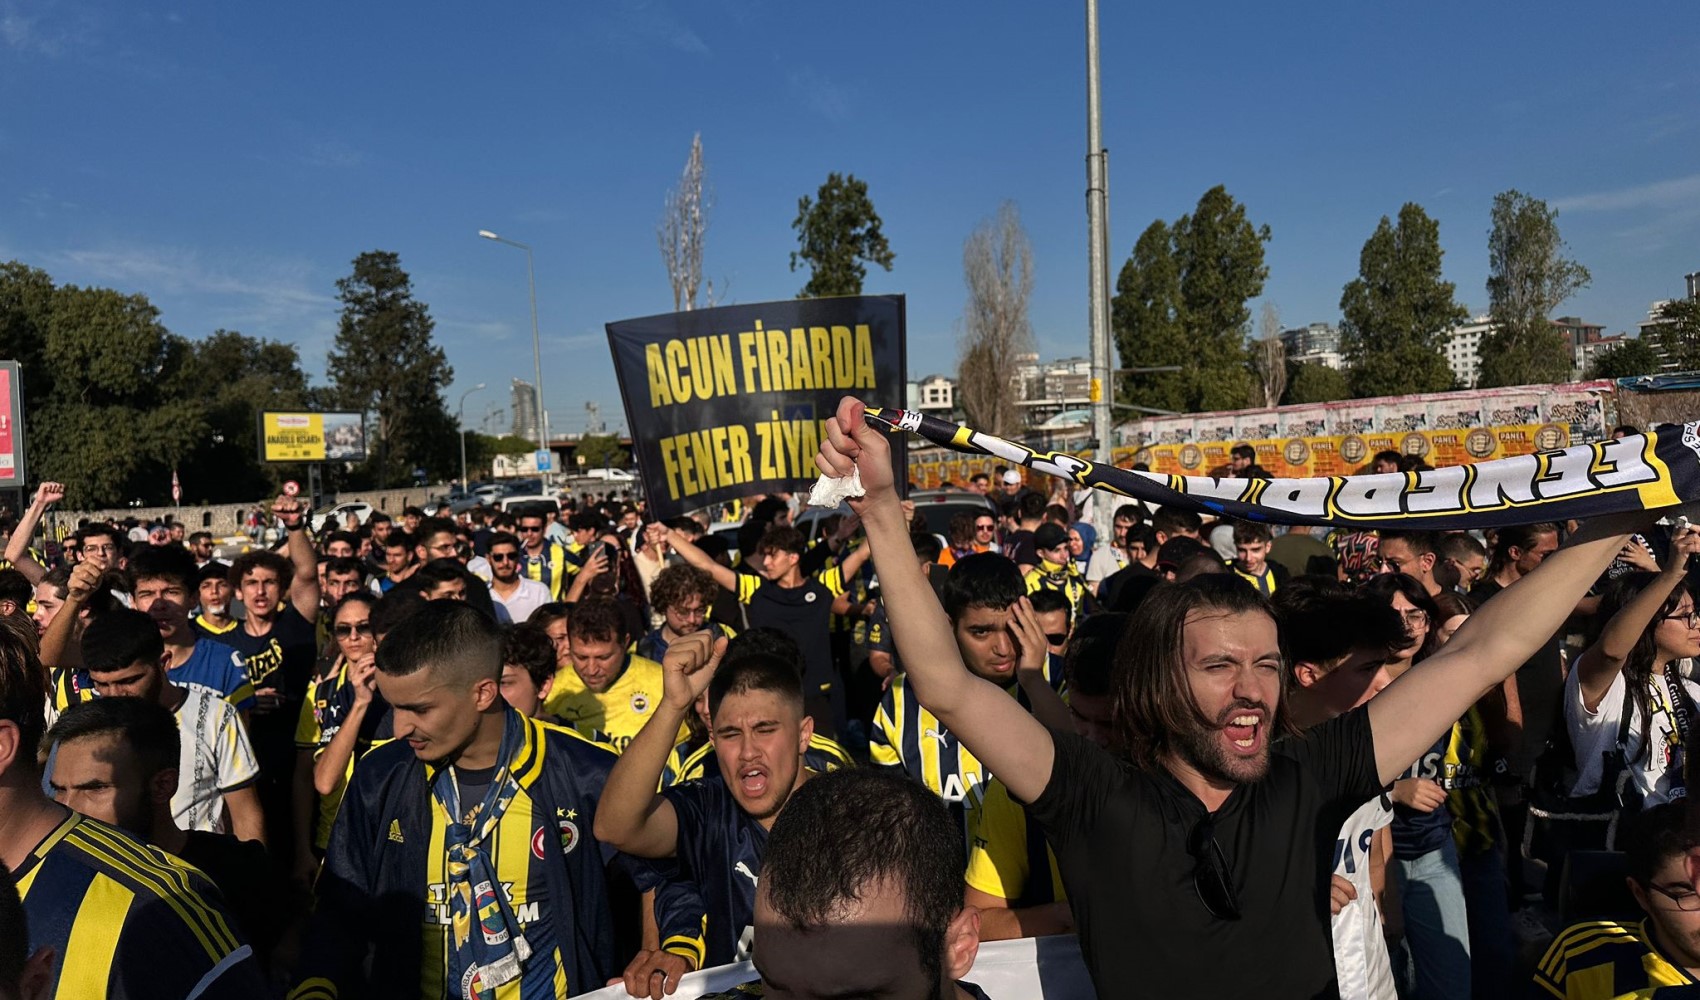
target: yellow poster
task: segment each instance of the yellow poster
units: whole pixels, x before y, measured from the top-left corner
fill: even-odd
[[[364,423],[361,413],[289,412],[265,411],[260,414],[261,460],[267,462],[361,461],[366,457]]]

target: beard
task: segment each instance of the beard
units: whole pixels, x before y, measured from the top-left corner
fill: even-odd
[[[1262,742],[1256,756],[1242,757],[1232,754],[1224,747],[1222,726],[1240,710],[1250,707],[1262,708],[1250,703],[1237,703],[1224,711],[1214,727],[1196,724],[1176,736],[1175,747],[1177,755],[1205,777],[1218,781],[1240,784],[1249,784],[1260,780],[1268,773],[1270,736],[1268,729],[1273,726],[1273,713],[1265,712],[1260,735]]]

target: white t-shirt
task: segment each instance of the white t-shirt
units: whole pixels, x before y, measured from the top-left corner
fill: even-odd
[[[1651,710],[1651,724],[1638,716],[1631,719],[1625,738],[1624,754],[1626,771],[1647,808],[1672,799],[1671,776],[1678,778],[1676,795],[1681,795],[1681,743],[1676,723],[1670,712],[1670,696],[1663,678],[1654,676],[1648,682],[1648,704]],[[1583,797],[1600,789],[1604,755],[1613,751],[1625,704],[1626,678],[1620,671],[1593,713],[1588,713],[1583,704],[1578,671],[1573,669],[1566,681],[1564,700],[1565,717],[1576,758],[1578,778],[1570,794]],[[1691,702],[1700,704],[1700,685],[1684,675],[1682,682]],[[1653,737],[1650,751],[1643,757],[1640,751],[1647,733]],[[1691,719],[1690,725],[1700,725],[1700,719]]]
[[[519,580],[519,587],[506,598],[501,597],[492,584],[490,592],[493,601],[505,608],[514,623],[520,623],[526,621],[536,609],[552,600],[550,588],[539,582],[521,576]]]
[[[1370,876],[1370,847],[1376,832],[1390,823],[1393,817],[1390,803],[1385,795],[1378,795],[1358,808],[1343,824],[1336,846],[1333,873],[1352,883],[1358,895],[1330,919],[1340,1000],[1397,1000],[1389,953],[1383,930],[1383,922],[1373,894]]]
[[[1086,581],[1096,587],[1102,580],[1126,567],[1127,563],[1127,556],[1125,548],[1120,548],[1113,545],[1105,545],[1094,550],[1089,559],[1085,574]]]
[[[211,832],[222,832],[225,811],[224,794],[255,781],[259,772],[252,746],[235,707],[217,692],[196,684],[182,685],[188,696],[176,712],[181,738],[178,790],[171,800],[172,815],[179,828]]]

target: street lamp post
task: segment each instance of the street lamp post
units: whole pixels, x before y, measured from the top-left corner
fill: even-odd
[[[535,389],[535,415],[539,451],[546,451],[548,446],[542,418],[543,406],[543,385],[541,369],[540,351],[532,249],[529,245],[505,238],[489,230],[480,230],[478,235],[483,238],[521,249],[526,253],[533,337]],[[542,473],[541,477],[546,488],[548,483],[548,473]]]
[[[479,383],[463,393],[460,398],[458,408],[458,418],[460,441],[461,484],[464,495],[470,492],[467,474],[467,465],[465,439],[464,405],[467,397],[474,392],[484,389],[486,383]]]

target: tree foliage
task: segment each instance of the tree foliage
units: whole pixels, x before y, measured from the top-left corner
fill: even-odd
[[[219,330],[195,344],[190,377],[206,407],[207,434],[203,442],[184,463],[181,475],[185,496],[209,502],[238,502],[275,493],[285,480],[306,481],[306,466],[266,465],[259,461],[256,445],[256,413],[265,410],[310,408],[315,404],[295,346],[226,330]]]
[[[1659,322],[1646,332],[1654,337],[1657,347],[1665,353],[1669,362],[1682,371],[1700,371],[1700,299],[1678,299],[1666,302],[1660,307],[1657,318]]]
[[[1400,209],[1397,225],[1384,216],[1361,250],[1359,276],[1345,285],[1340,304],[1342,311],[1342,350],[1349,365],[1348,380],[1354,395],[1362,397],[1448,390],[1453,387],[1454,377],[1444,355],[1449,330],[1468,316],[1467,310],[1454,300],[1455,284],[1442,280],[1442,256],[1438,224],[1418,205],[1409,202]]]
[[[454,375],[442,349],[433,340],[434,323],[425,304],[413,297],[411,280],[392,251],[371,251],[354,258],[352,273],[336,282],[342,307],[339,330],[326,365],[338,404],[376,416],[376,434],[365,469],[379,487],[408,479],[416,466],[435,476],[458,475],[457,427],[442,394]]]
[[[1596,353],[1587,373],[1588,378],[1623,378],[1659,373],[1663,363],[1656,349],[1643,339],[1629,339],[1616,346]]]
[[[630,455],[620,444],[619,437],[611,435],[586,435],[580,439],[575,450],[575,465],[578,458],[583,458],[585,468],[626,468],[630,461]]]
[[[964,278],[969,292],[959,342],[958,384],[960,401],[969,424],[990,434],[1007,437],[1019,432],[1020,416],[1011,387],[1019,355],[1030,350],[1033,339],[1028,309],[1033,284],[1031,247],[1014,202],[1005,202],[994,217],[983,220],[965,241],[963,253]]]
[[[1192,411],[1241,408],[1259,398],[1247,344],[1250,300],[1261,294],[1267,275],[1263,245],[1271,238],[1268,226],[1256,227],[1247,219],[1245,209],[1220,185],[1204,193],[1192,214],[1182,216],[1171,226],[1158,219],[1143,232],[1118,277],[1111,323],[1124,367],[1180,366],[1181,371],[1127,376],[1117,388],[1123,402],[1169,410]]]
[[[798,235],[799,249],[790,255],[790,267],[793,272],[805,265],[810,269],[810,278],[798,295],[802,298],[861,294],[868,262],[890,271],[895,257],[881,229],[881,221],[868,194],[867,183],[853,176],[832,172],[818,190],[816,198],[800,197],[798,215],[792,224]]]
[[[1491,213],[1492,225],[1489,238],[1490,274],[1487,283],[1494,328],[1481,339],[1478,386],[1487,387],[1568,381],[1573,355],[1564,333],[1549,322],[1552,312],[1565,300],[1592,280],[1587,268],[1566,256],[1567,248],[1556,225],[1557,213],[1543,201],[1512,189],[1496,195]]]
[[[1351,390],[1347,377],[1343,372],[1319,363],[1289,363],[1286,392],[1281,401],[1283,405],[1330,402],[1350,398]]]

